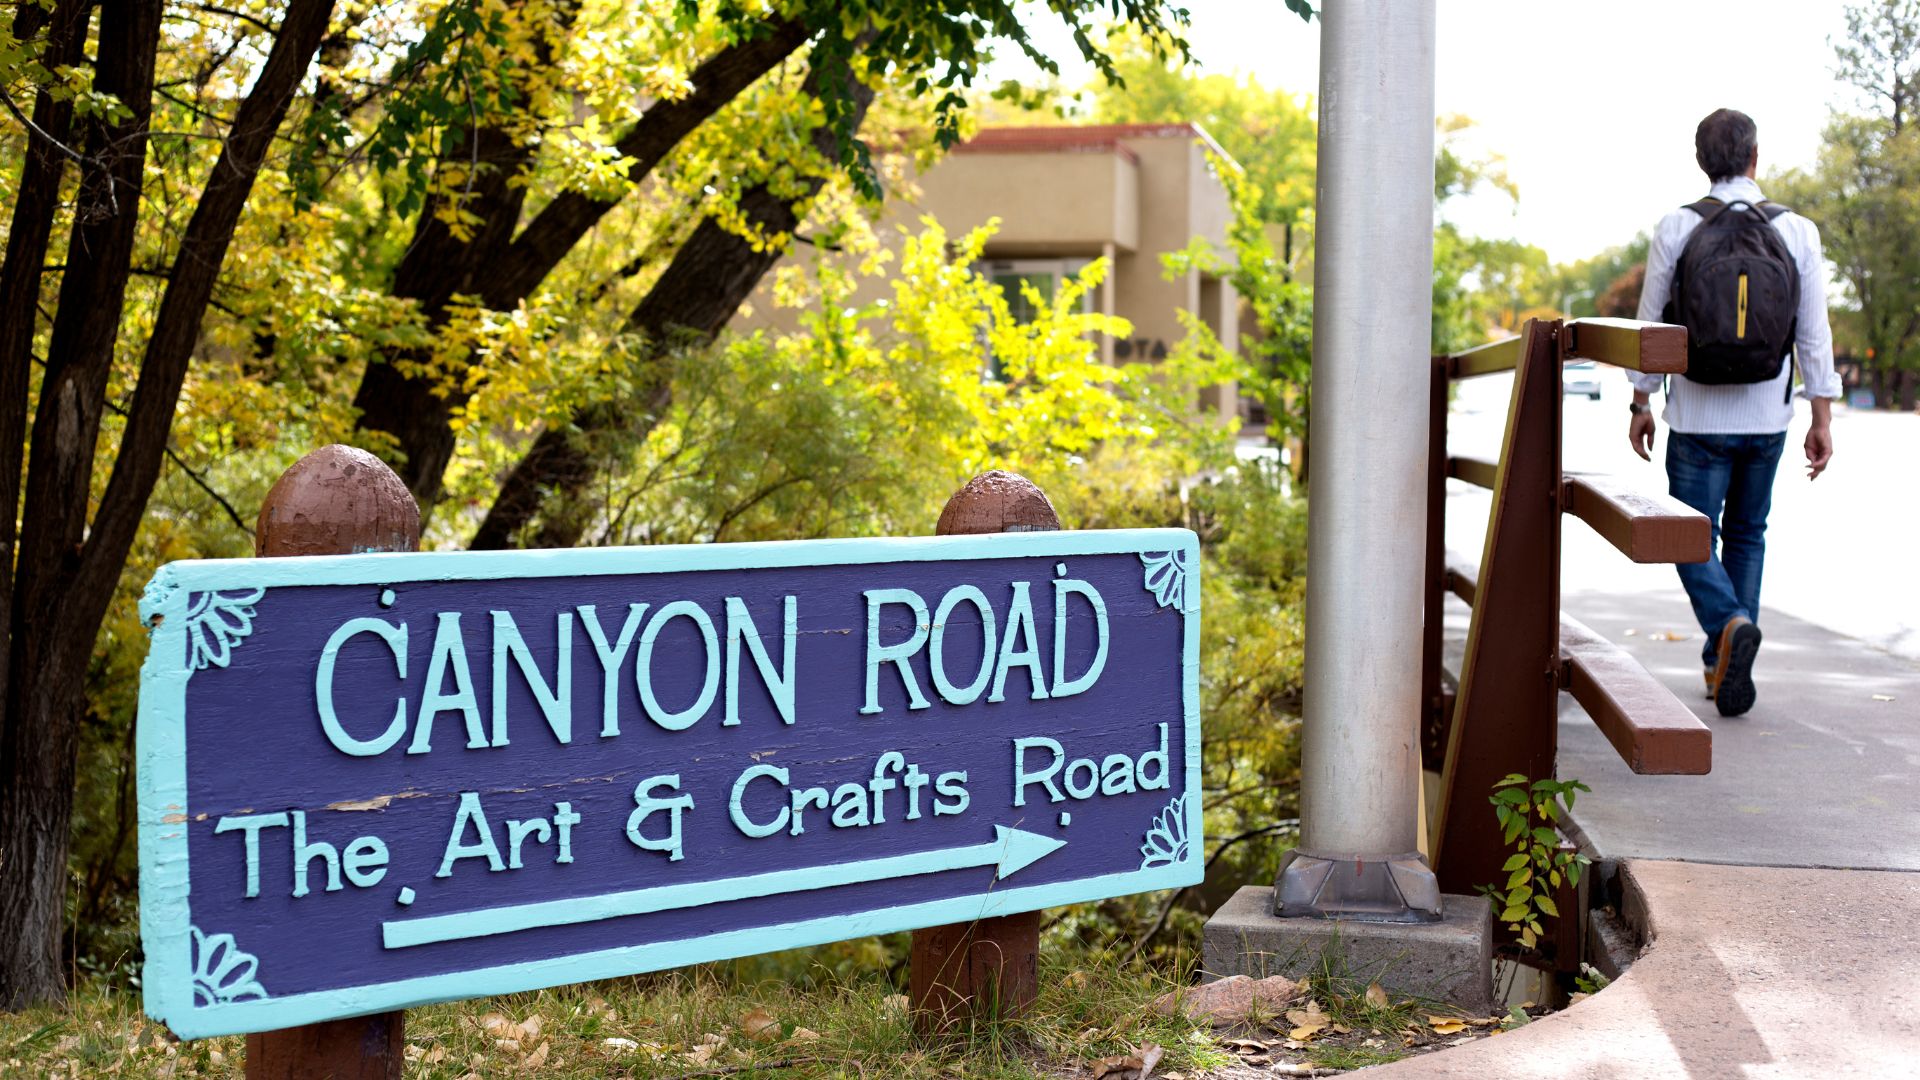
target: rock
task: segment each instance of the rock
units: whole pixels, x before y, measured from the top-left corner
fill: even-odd
[[[1278,975],[1257,980],[1245,975],[1236,975],[1213,982],[1187,988],[1164,995],[1155,1002],[1156,1010],[1166,1015],[1183,1014],[1193,1020],[1206,1020],[1219,1027],[1233,1026],[1253,1018],[1276,1016],[1304,993],[1304,984]]]

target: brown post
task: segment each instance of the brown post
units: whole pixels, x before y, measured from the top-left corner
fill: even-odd
[[[1038,960],[1039,912],[1029,912],[913,931],[909,966],[909,1002],[916,1026],[923,1031],[938,1031],[976,1021],[1019,1015],[1032,1004],[1038,993]],[[1059,518],[1042,490],[1021,476],[996,470],[974,477],[947,501],[935,530],[940,536],[1059,530]]]
[[[1441,801],[1431,854],[1444,893],[1471,894],[1476,886],[1495,883],[1509,853],[1487,801],[1497,780],[1512,772],[1537,780],[1554,776],[1559,688],[1559,580],[1562,488],[1561,453],[1562,362],[1557,323],[1530,319],[1525,325],[1474,602],[1474,612],[1447,744]]]
[[[308,454],[286,471],[264,500],[256,526],[256,556],[267,557],[409,551],[418,549],[420,526],[419,508],[404,483],[381,460],[362,450],[335,443]],[[245,1056],[246,1076],[249,1080],[401,1080],[404,1063],[404,1011],[395,1011],[247,1035]]]

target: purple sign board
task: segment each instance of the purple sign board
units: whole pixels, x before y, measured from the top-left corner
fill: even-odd
[[[442,1000],[516,991],[1199,883],[1202,874],[1197,693],[1199,592],[1196,538],[1186,530],[1112,531],[504,553],[390,554],[171,563],[156,575],[141,604],[152,638],[139,707],[139,808],[146,1009],[184,1038],[267,1030]]]

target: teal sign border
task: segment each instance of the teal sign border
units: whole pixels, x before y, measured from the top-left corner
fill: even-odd
[[[976,536],[888,538],[505,552],[390,553],[246,560],[187,560],[166,565],[154,576],[139,605],[143,623],[152,628],[149,655],[143,667],[137,740],[139,849],[145,1004],[149,1014],[186,1039],[275,1029],[438,1002],[530,990],[1152,891],[1196,885],[1203,881],[1203,810],[1196,793],[1201,764],[1198,673],[1200,632],[1199,552],[1196,535],[1184,528],[1011,533]],[[196,667],[225,666],[230,641],[206,641],[207,629],[189,616],[189,595],[218,591],[227,594],[274,587],[533,578],[1110,554],[1141,554],[1145,584],[1164,605],[1178,605],[1184,617],[1183,678],[1186,777],[1194,778],[1183,798],[1186,843],[1178,858],[1123,873],[1046,885],[995,889],[980,895],[419,978],[274,998],[236,999],[195,1007],[195,930],[188,907],[186,715],[186,687]],[[246,961],[218,934],[201,947],[223,959],[223,970]],[[834,883],[835,866],[817,867],[822,886]],[[246,627],[222,622],[243,636]]]

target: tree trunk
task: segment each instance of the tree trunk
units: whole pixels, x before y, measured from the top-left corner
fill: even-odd
[[[43,270],[67,155],[52,140],[66,144],[72,137],[72,105],[43,91],[36,95],[32,119],[44,136],[28,134],[0,278],[0,501],[10,511],[0,515],[0,710],[10,698],[10,629],[13,613],[14,559],[22,461],[26,430],[32,356]],[[0,925],[9,928],[0,943],[0,1010],[59,991],[57,928],[52,941],[25,929],[43,926],[50,907],[58,928],[58,902],[38,891],[8,887],[33,880],[63,881],[65,850],[48,848],[46,838],[66,839],[66,814],[54,812],[61,792],[71,790],[57,765],[63,751],[0,714]],[[43,62],[50,70],[76,62],[84,42],[91,5],[87,0],[62,0],[47,19]],[[21,4],[13,24],[16,38],[30,38],[43,11]],[[71,763],[73,750],[68,745],[63,759]]]
[[[655,381],[640,415],[624,415],[606,402],[578,409],[569,428],[546,428],[508,476],[470,546],[477,551],[513,547],[549,495],[576,496],[595,475],[589,443],[593,436],[621,426],[634,435],[649,431],[670,401],[671,390],[660,364],[672,348],[709,341],[716,336],[783,252],[768,245],[758,246],[710,217],[703,219],[626,321],[626,329],[648,343],[639,362],[649,368]],[[794,235],[801,210],[825,183],[823,177],[810,177],[796,194],[782,196],[763,183],[744,191],[739,200],[741,215],[764,235]],[[539,547],[571,547],[578,543],[586,525],[582,515],[572,514],[545,523],[535,541]],[[871,103],[874,91],[849,75],[847,91],[856,128]],[[833,132],[823,125],[812,134],[816,148],[833,159]],[[815,68],[805,82],[810,97],[821,91],[821,69]]]
[[[60,996],[64,984],[59,945],[74,778],[75,722],[96,637],[162,465],[170,425],[212,287],[262,161],[325,31],[333,0],[293,0],[253,89],[243,102],[180,242],[147,345],[125,432],[91,528],[87,513],[106,380],[116,346],[138,215],[161,12],[160,0],[140,0],[103,8],[95,87],[117,94],[132,114],[114,126],[90,123],[80,193],[33,437],[10,625],[10,679],[0,722],[0,926],[0,1008]]]
[[[102,9],[93,87],[118,96],[129,112],[118,124],[87,120],[77,202],[32,439],[22,530],[15,571],[6,713],[0,724],[0,854],[0,927],[0,1008],[62,997],[65,982],[60,940],[75,762],[75,707],[93,645],[93,632],[73,641],[63,637],[62,584],[75,567],[84,535],[98,422],[119,327],[138,217],[161,9],[160,0],[134,0]]]
[[[441,164],[463,167],[476,156],[486,166],[464,208],[483,219],[475,235],[466,241],[454,236],[436,217],[437,199],[426,204],[407,256],[396,272],[393,295],[418,301],[432,328],[445,325],[447,304],[455,294],[475,295],[490,310],[512,311],[540,286],[552,270],[615,204],[574,192],[563,192],[548,203],[516,238],[526,188],[512,181],[533,157],[534,145],[515,142],[501,129],[484,128]],[[424,360],[425,350],[414,350],[368,366],[355,398],[359,428],[394,436],[402,458],[391,463],[428,514],[439,495],[456,442],[452,415],[469,401],[464,370],[446,378],[403,374],[394,361]],[[637,184],[689,133],[800,47],[808,33],[798,22],[780,18],[769,23],[761,35],[726,46],[703,63],[693,75],[694,90],[684,98],[651,106],[618,143],[619,152],[634,160],[627,178]]]

